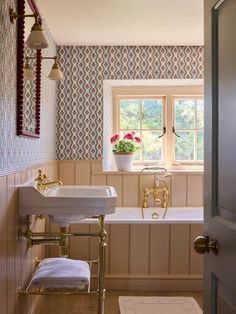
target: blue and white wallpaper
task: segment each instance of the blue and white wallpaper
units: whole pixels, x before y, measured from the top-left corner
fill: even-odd
[[[49,60],[42,63],[41,102],[41,130],[39,139],[33,139],[16,136],[16,84],[17,80],[16,73],[17,49],[16,25],[10,24],[9,13],[9,7],[16,8],[16,0],[0,0],[0,14],[1,18],[0,27],[0,36],[1,40],[0,47],[0,175],[5,175],[45,161],[56,159],[56,112],[57,90],[56,83],[47,79],[47,76],[53,63]],[[47,27],[44,22],[44,32],[50,46],[42,51],[42,55],[51,55],[53,56],[57,54],[57,46]]]
[[[203,79],[203,47],[199,46],[62,46],[58,49],[60,60],[60,65],[65,77],[64,81],[59,83],[58,98],[57,125],[57,155],[58,159],[102,159],[103,141],[103,80],[126,80],[181,79]]]

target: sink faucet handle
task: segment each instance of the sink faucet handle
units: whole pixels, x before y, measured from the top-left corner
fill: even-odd
[[[43,180],[43,182],[47,182],[49,178],[46,174],[43,174],[42,178]]]
[[[43,176],[44,176],[42,171],[43,170],[39,169],[38,173],[38,177],[34,180],[37,181],[42,181],[43,180]]]

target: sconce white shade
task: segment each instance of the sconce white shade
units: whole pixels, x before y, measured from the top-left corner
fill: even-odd
[[[49,79],[52,80],[63,80],[64,78],[64,77],[57,63],[54,63],[54,64],[48,76]]]
[[[26,43],[29,48],[36,49],[44,49],[48,47],[48,44],[46,39],[43,33],[42,27],[37,23],[35,23],[31,29],[31,32],[26,42]]]
[[[33,73],[31,68],[29,64],[28,63],[27,61],[25,65],[24,64],[24,69],[23,80],[31,81],[35,79],[35,77],[34,73]]]

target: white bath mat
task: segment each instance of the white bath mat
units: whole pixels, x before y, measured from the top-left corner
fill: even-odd
[[[129,297],[121,296],[119,300],[120,313],[123,314],[202,314],[202,311],[196,301],[191,297]]]

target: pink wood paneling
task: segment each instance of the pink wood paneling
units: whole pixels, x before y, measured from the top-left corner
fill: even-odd
[[[98,238],[90,238],[90,258],[91,260],[96,259],[97,259],[98,255]],[[89,228],[90,231],[89,232],[93,233],[97,233],[99,229],[98,226],[99,225],[90,225]]]
[[[19,217],[18,208],[18,186],[36,178],[38,168],[31,168],[24,171],[0,178],[0,263],[0,313],[7,314],[29,314],[34,306],[35,298],[29,297],[18,297],[18,288],[24,287],[27,285],[34,268],[34,257],[36,256],[44,258],[44,250],[41,246],[27,249],[26,240],[22,238],[18,239],[18,229],[24,227],[24,222],[25,220]],[[35,221],[32,226],[32,229],[36,231],[44,231],[44,221]],[[57,177],[57,168],[56,163],[50,163],[50,167],[48,169],[54,168],[53,172]],[[39,168],[46,169],[46,165],[43,165]]]
[[[91,160],[92,167],[92,171],[102,171],[102,160]]]
[[[14,255],[15,249],[15,226],[14,228],[15,220],[15,204],[14,195],[15,189],[14,185],[15,183],[14,179],[14,175],[9,175],[7,178],[7,279],[8,283],[7,287],[8,299],[8,313],[14,313],[15,299],[15,294],[16,294],[14,278],[15,278],[15,267],[14,263],[15,253]]]
[[[0,304],[1,312],[5,314],[7,312],[7,258],[7,209],[6,211],[7,205],[7,181],[6,177],[0,177],[0,240],[1,238],[0,245],[0,299]]]
[[[107,178],[107,185],[112,186],[114,187],[117,193],[118,197],[117,202],[117,206],[122,206],[122,197],[123,199],[122,190],[122,175],[108,175]]]
[[[146,224],[142,224],[138,225],[130,225],[130,266],[129,264],[130,270],[130,274],[148,274],[149,272],[150,256],[150,250],[149,246],[150,240],[150,225]]]
[[[106,273],[116,278],[128,276],[135,276],[144,278],[146,276],[191,276],[201,276],[202,272],[201,256],[196,255],[192,248],[192,241],[194,236],[199,232],[202,226],[192,225],[190,230],[190,225],[185,224],[177,225],[139,225],[107,225],[108,236],[107,241],[108,245],[106,255]],[[104,174],[97,172],[102,170],[102,162],[99,160],[91,161],[60,161],[60,172],[66,173],[66,176],[74,171],[75,184],[86,184],[91,177],[90,184],[97,185],[111,185],[116,188],[118,195],[118,206],[139,206],[138,179],[138,174]],[[193,206],[202,203],[202,175],[173,174],[170,180],[168,178],[168,185],[170,189],[172,206]],[[83,258],[96,259],[98,255],[98,239],[85,239],[81,240],[78,238],[71,241],[71,257],[76,258]],[[75,225],[71,227],[73,231],[84,230],[88,230],[91,232],[98,232],[97,225],[84,226],[86,225]],[[141,193],[143,193],[143,188],[152,186],[152,176],[143,175],[141,182]],[[125,279],[128,285],[129,279]],[[77,166],[71,166],[73,164]]]
[[[187,194],[187,206],[202,206],[203,204],[203,175],[201,174],[197,174],[199,175],[188,175]]]
[[[201,224],[192,224],[191,227],[191,232],[190,237],[191,235],[190,242],[190,273],[193,274],[202,274],[203,272],[203,255],[199,254],[196,253],[193,247],[193,243],[195,238],[198,236],[203,235],[203,225]]]
[[[186,206],[187,200],[186,194],[187,192],[187,176],[185,175],[172,175],[171,180],[171,206]]]
[[[129,261],[130,255],[129,257],[130,252],[129,241],[129,225],[122,224],[118,224],[116,225],[111,225],[110,234],[110,271],[111,273],[120,274],[128,274],[129,272]]]
[[[69,257],[73,259],[76,259],[89,260],[89,238],[87,237],[71,237],[70,242],[70,248]],[[85,233],[89,233],[89,225],[77,224],[72,224],[70,227],[70,231],[73,232]]]
[[[152,226],[151,224],[150,246],[150,273],[153,274],[168,274],[169,272],[169,258],[170,258],[169,254],[170,252],[169,248],[170,234],[170,225],[168,224],[153,224]]]
[[[92,185],[106,185],[106,175],[92,175],[91,182]]]
[[[64,185],[74,185],[75,183],[75,162],[73,161],[60,161],[59,166],[59,180],[61,180],[62,181]]]
[[[14,205],[15,203],[14,210],[14,233],[15,243],[14,247],[15,253],[14,259],[15,277],[14,281],[15,285],[14,291],[15,295],[15,314],[20,313],[21,313],[21,299],[18,298],[17,291],[22,285],[21,286],[22,278],[22,273],[21,268],[22,270],[21,253],[21,242],[18,238],[18,231],[20,224],[20,220],[21,222],[18,212],[18,207],[17,186],[21,184],[21,172],[19,172],[15,174],[15,180]]]
[[[135,206],[139,206],[138,191],[138,175],[123,175],[123,206],[131,206],[129,207]]]
[[[90,185],[91,181],[91,162],[88,160],[80,160],[75,162],[75,184],[78,185]]]
[[[171,226],[170,235],[171,233],[170,240],[170,273],[173,274],[188,274],[189,272],[189,262],[190,256],[189,258],[190,236],[190,225],[186,224],[172,224]]]

